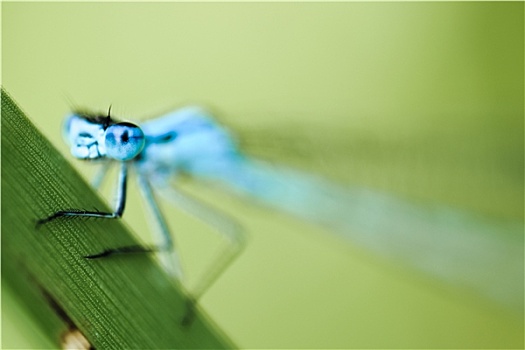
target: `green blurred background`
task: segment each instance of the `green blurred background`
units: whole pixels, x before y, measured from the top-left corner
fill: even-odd
[[[211,107],[238,133],[242,145],[252,154],[320,174],[340,183],[369,187],[424,203],[434,202],[497,219],[523,222],[523,3],[52,3],[2,3],[2,84],[46,136],[71,159],[59,133],[63,115],[73,107],[85,107],[104,112],[111,104],[114,117],[146,120],[183,103],[200,103]],[[183,185],[194,194],[234,215],[248,230],[251,241],[245,252],[204,297],[201,305],[239,346],[249,348],[350,347],[395,348],[486,348],[523,347],[523,313],[500,309],[467,290],[459,290],[402,268],[336,238],[320,228],[189,181]],[[190,279],[194,284],[218,241],[208,227],[166,205],[163,209],[174,212],[172,223]],[[49,345],[20,312],[13,291],[3,292],[2,339],[4,348],[43,348]],[[138,194],[132,191],[124,220],[137,232],[148,232]],[[71,160],[89,178],[91,166]]]

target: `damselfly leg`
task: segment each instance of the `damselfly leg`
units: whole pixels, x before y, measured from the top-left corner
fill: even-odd
[[[227,243],[219,254],[212,262],[195,288],[191,291],[187,301],[187,309],[182,320],[183,325],[190,325],[193,318],[195,304],[200,298],[235,259],[241,252],[245,244],[245,235],[240,225],[233,219],[213,208],[180,191],[165,185],[157,185],[156,188],[161,195],[187,213],[201,220],[212,227],[226,239]],[[148,246],[136,245],[110,248],[98,253],[85,256],[86,259],[98,259],[118,254],[137,253],[159,253],[161,262],[166,271],[182,282],[183,274],[179,256],[175,248],[170,230],[158,205],[151,184],[143,174],[137,173],[138,184],[143,196],[156,224],[156,231],[160,233],[161,243],[154,246]],[[115,212],[110,213],[91,211],[69,210],[59,211],[38,221],[37,225],[42,225],[59,218],[90,217],[113,219],[121,217],[125,208],[127,175],[127,164],[122,163],[118,185],[118,200]],[[103,178],[108,168],[105,164],[98,175]],[[98,179],[99,184],[102,179]]]
[[[78,209],[61,210],[54,213],[45,218],[39,219],[36,224],[38,227],[44,224],[59,218],[74,217],[85,217],[104,218],[113,219],[120,218],[124,211],[126,202],[127,180],[128,167],[127,163],[123,162],[120,169],[118,181],[117,204],[114,212],[108,212],[90,211]]]
[[[155,191],[152,191],[152,185],[148,179],[139,173],[138,178],[139,187],[151,211],[157,225],[156,232],[160,233],[166,245],[170,246],[172,250],[164,250],[160,252],[160,258],[167,271],[172,272],[180,279],[182,278],[182,270],[179,257],[173,243],[169,229],[155,199],[155,194],[160,194],[162,198],[166,199],[188,214],[202,221],[211,227],[225,239],[226,243],[215,258],[210,261],[210,265],[204,272],[197,285],[191,290],[187,303],[187,309],[182,321],[183,325],[191,324],[194,314],[194,305],[222,274],[241,252],[245,245],[245,234],[241,226],[232,218],[212,207],[184,193],[179,189],[175,189],[164,183],[158,183],[154,184]]]

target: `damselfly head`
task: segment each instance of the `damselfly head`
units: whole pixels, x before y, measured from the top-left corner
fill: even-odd
[[[82,115],[76,113],[72,113],[66,117],[63,127],[63,136],[65,140],[70,146],[70,150],[73,156],[80,159],[95,159],[103,157],[106,155],[106,149],[104,139],[105,131],[111,122],[107,117],[90,117]]]

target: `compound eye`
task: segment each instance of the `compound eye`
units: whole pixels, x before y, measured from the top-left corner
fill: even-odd
[[[135,158],[142,150],[145,144],[145,139],[143,131],[137,125],[126,122],[110,125],[106,130],[105,137],[105,143],[107,156],[116,160],[125,161]]]

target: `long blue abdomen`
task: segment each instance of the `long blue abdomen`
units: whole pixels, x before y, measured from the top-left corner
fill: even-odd
[[[264,204],[292,214],[302,219],[322,225],[353,243],[382,256],[390,257],[419,270],[452,284],[477,290],[482,295],[515,310],[523,310],[523,222],[499,222],[440,205],[423,205],[413,203],[407,200],[364,188],[355,187],[347,188],[310,174],[238,156],[209,175],[236,191],[249,196]]]

